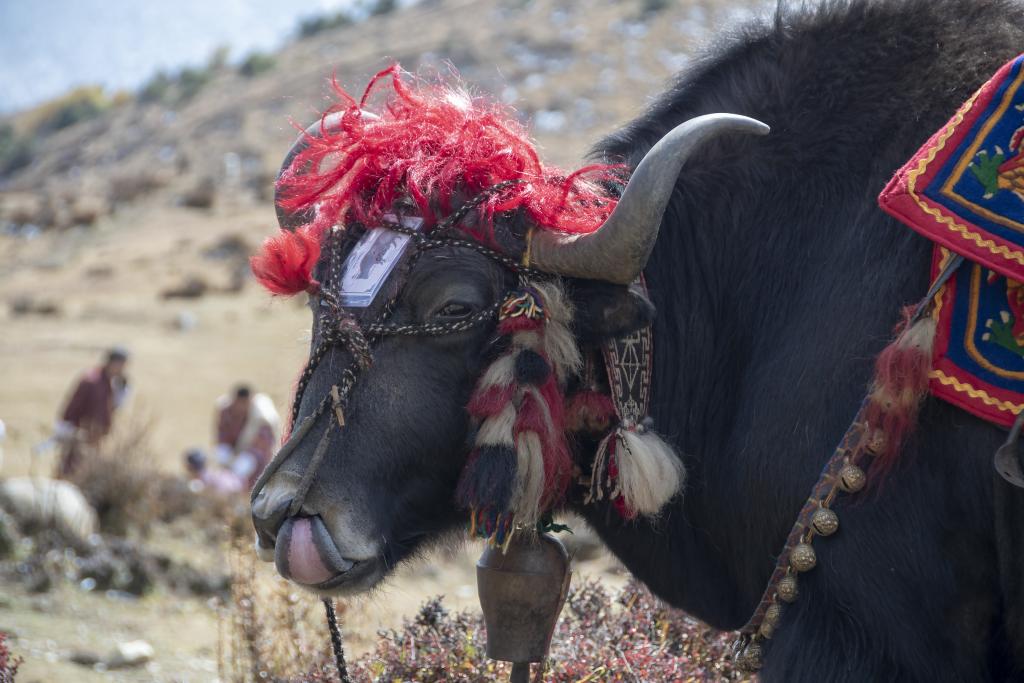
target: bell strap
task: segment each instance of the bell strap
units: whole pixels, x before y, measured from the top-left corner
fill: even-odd
[[[768,609],[780,598],[787,602],[791,602],[787,595],[779,596],[778,587],[783,578],[796,572],[809,571],[815,562],[813,555],[802,559],[793,559],[794,549],[801,544],[808,545],[815,535],[820,533],[812,522],[816,512],[830,505],[839,490],[852,494],[864,486],[863,473],[857,466],[866,450],[863,438],[864,428],[863,418],[865,401],[837,447],[823,468],[809,496],[802,507],[795,523],[787,537],[784,547],[778,556],[774,570],[758,605],[750,619],[740,630],[742,636],[753,637],[758,634]]]
[[[609,382],[610,396],[623,427],[627,429],[635,429],[648,415],[650,404],[651,384],[653,368],[653,335],[651,326],[647,325],[626,336],[612,339],[602,344],[602,351]],[[646,295],[647,289],[641,276],[634,282]]]
[[[830,536],[838,530],[839,518],[830,507],[839,493],[854,494],[864,488],[868,479],[860,464],[876,454],[875,447],[884,447],[884,440],[878,445],[868,434],[865,416],[870,399],[870,394],[862,402],[855,417],[834,452],[826,463],[787,538],[768,583],[752,616],[742,628],[734,646],[734,657],[738,666],[747,671],[755,671],[760,668],[766,641],[772,637],[781,617],[783,603],[793,603],[798,597],[797,574],[813,570],[818,559],[811,544],[815,536]],[[936,295],[965,260],[959,255],[951,259],[932,283],[926,295],[917,306],[909,322],[913,324],[929,314]]]

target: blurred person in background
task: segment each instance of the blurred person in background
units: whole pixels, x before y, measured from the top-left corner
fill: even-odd
[[[266,394],[254,393],[248,385],[239,385],[229,394],[217,399],[215,424],[216,440],[215,457],[218,464],[230,470],[245,484],[245,490],[250,489],[272,456],[280,436],[281,422],[272,400]]]
[[[86,452],[95,451],[106,436],[110,433],[116,411],[125,401],[129,392],[129,384],[125,371],[129,353],[119,346],[108,351],[102,364],[83,373],[69,397],[54,430],[54,439],[61,447],[61,457],[58,466],[58,478],[69,478],[80,465]]]
[[[184,453],[184,464],[190,479],[189,488],[194,492],[208,490],[218,494],[228,495],[237,494],[247,490],[247,482],[240,478],[235,472],[230,469],[219,467],[208,467],[207,456],[201,449],[193,448]]]

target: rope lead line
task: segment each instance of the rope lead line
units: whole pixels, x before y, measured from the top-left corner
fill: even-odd
[[[339,677],[340,683],[351,683],[345,658],[341,632],[333,602],[330,598],[323,598],[330,635],[335,662]]]

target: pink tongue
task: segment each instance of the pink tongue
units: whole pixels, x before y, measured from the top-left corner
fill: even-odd
[[[332,575],[322,561],[313,541],[312,532],[312,525],[309,518],[298,518],[293,523],[288,551],[288,571],[292,579],[300,583],[308,585],[314,585],[322,583],[330,579]]]

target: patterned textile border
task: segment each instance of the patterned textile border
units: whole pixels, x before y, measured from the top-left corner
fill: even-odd
[[[977,263],[967,261],[936,296],[937,305],[933,313],[938,323],[929,385],[933,394],[971,413],[1000,425],[1009,426],[1024,408],[1024,286]],[[933,279],[951,255],[947,249],[936,247],[933,268]]]
[[[930,383],[931,393],[969,412],[997,424],[1010,426],[1024,406],[1024,281],[1024,54],[1005,65],[900,169],[878,199],[882,209],[935,243],[932,271],[933,281],[954,252],[968,259],[936,296],[935,315],[937,326]]]
[[[881,207],[916,231],[943,246],[1010,278],[1024,281],[1024,54],[1006,65],[969,100],[960,110],[896,175],[879,197]]]

